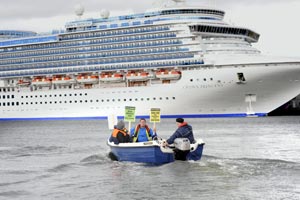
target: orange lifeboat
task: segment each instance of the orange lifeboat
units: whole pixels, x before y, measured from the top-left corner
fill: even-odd
[[[31,84],[33,85],[40,86],[50,86],[52,82],[52,79],[47,77],[37,77],[33,78],[33,79]]]
[[[105,82],[122,82],[124,80],[123,75],[124,74],[118,73],[102,73],[100,76],[100,81]]]
[[[62,85],[69,85],[77,82],[72,78],[68,76],[55,76],[52,78],[52,82],[53,84]]]
[[[98,83],[99,79],[100,78],[96,75],[78,75],[76,78],[77,82],[84,84],[94,84]]]
[[[126,79],[130,81],[145,81],[149,79],[149,73],[147,72],[139,72],[131,71],[126,74]]]
[[[18,80],[18,81],[17,85],[21,87],[25,87],[30,85],[30,81],[26,81],[22,79]]]
[[[176,80],[180,78],[181,76],[181,71],[176,70],[172,69],[174,70],[170,70],[160,69],[162,70],[158,70],[156,73],[156,77],[162,80]]]

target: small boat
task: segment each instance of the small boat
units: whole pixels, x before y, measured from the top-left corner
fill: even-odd
[[[124,80],[123,75],[124,74],[118,73],[102,73],[99,78],[101,80],[99,81],[106,82],[112,82],[116,83],[121,82]]]
[[[156,77],[162,80],[176,80],[180,78],[181,76],[181,71],[174,70],[170,70],[160,69],[162,70],[158,70],[156,73]]]
[[[131,71],[127,73],[126,78],[127,80],[132,81],[145,81],[149,79],[149,73],[147,72],[137,72]]]
[[[19,80],[18,81],[17,85],[21,87],[25,87],[30,85],[31,84],[30,81],[26,81],[26,80],[21,79]]]
[[[68,76],[54,76],[52,79],[52,83],[58,85],[70,85],[76,83],[76,80]]]
[[[82,84],[94,84],[98,83],[99,79],[100,78],[96,75],[78,75],[76,78],[77,82],[81,83]]]
[[[45,86],[50,86],[52,82],[52,79],[47,77],[35,77],[32,81],[32,83],[31,84],[36,86],[47,87]]]
[[[158,140],[150,141],[146,142],[128,143],[124,143],[114,144],[113,142],[107,141],[107,145],[111,148],[110,156],[113,160],[122,161],[127,161],[143,163],[158,164],[164,164],[168,163],[173,162],[179,158],[175,155],[178,149],[176,145],[172,147],[162,147],[163,139]],[[178,160],[200,160],[202,155],[203,149],[205,143],[201,139],[197,139],[195,143],[189,144],[189,148],[187,154],[184,154],[185,158],[184,159],[180,158]]]

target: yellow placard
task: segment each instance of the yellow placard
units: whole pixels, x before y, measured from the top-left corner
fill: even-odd
[[[124,121],[131,122],[135,122],[135,107],[127,106],[125,108],[125,116]]]
[[[160,122],[160,109],[158,108],[152,108],[150,112],[150,122]]]

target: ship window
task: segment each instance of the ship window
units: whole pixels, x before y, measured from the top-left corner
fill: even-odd
[[[5,102],[3,102],[3,106],[5,106]]]
[[[19,102],[16,102],[16,105],[19,106]]]
[[[69,101],[69,103],[72,103],[72,101]]]
[[[77,103],[77,100],[75,100],[74,103]]]
[[[243,82],[247,81],[246,80],[243,73],[237,73],[238,79],[238,81]]]

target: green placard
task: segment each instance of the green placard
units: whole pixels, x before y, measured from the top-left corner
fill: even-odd
[[[150,112],[150,122],[160,122],[160,109],[158,108],[152,108]]]
[[[124,121],[131,122],[135,122],[135,107],[126,106],[125,109],[125,116]]]

